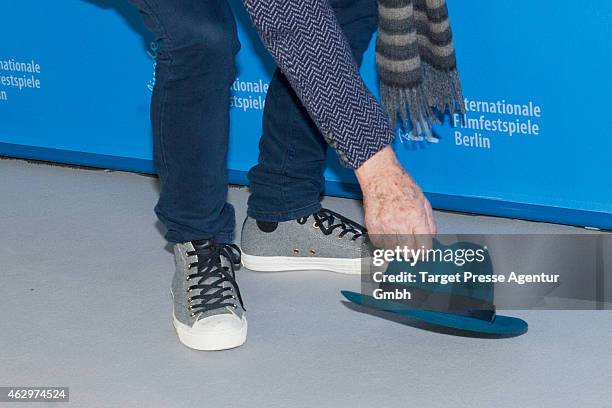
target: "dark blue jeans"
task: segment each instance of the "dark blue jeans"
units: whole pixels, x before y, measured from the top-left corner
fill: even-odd
[[[160,46],[157,58],[156,79],[151,108],[154,142],[154,157],[160,180],[160,197],[154,211],[166,228],[166,239],[172,243],[211,238],[221,242],[232,242],[235,225],[234,208],[226,201],[228,184],[226,162],[229,131],[229,113],[230,87],[236,76],[234,58],[240,47],[234,18],[227,0],[130,0],[143,13],[145,24],[158,38]],[[328,146],[283,74],[277,68],[269,87],[265,106],[258,164],[249,171],[251,194],[248,204],[248,214],[257,220],[286,221],[308,215],[320,209],[320,198],[324,185],[323,173]],[[356,59],[359,63],[377,26],[377,0],[330,0]]]

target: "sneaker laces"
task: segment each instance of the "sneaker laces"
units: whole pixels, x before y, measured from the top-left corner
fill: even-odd
[[[315,228],[319,228],[325,235],[330,235],[337,229],[341,229],[338,238],[343,238],[346,234],[351,234],[353,241],[367,233],[367,229],[363,226],[331,210],[324,208],[312,215],[315,221],[313,225]],[[310,216],[306,216],[297,220],[302,225],[306,223]]]
[[[187,251],[188,256],[197,256],[197,261],[189,264],[188,269],[197,268],[197,272],[190,274],[186,277],[186,281],[196,280],[194,285],[187,287],[188,294],[199,289],[198,294],[188,298],[189,308],[192,317],[199,313],[227,307],[237,308],[236,299],[246,311],[236,280],[235,270],[240,264],[240,251],[237,245],[231,244],[221,244],[213,242],[208,245],[198,245],[197,241],[193,241],[195,251]],[[228,266],[224,266],[221,258],[226,258]]]

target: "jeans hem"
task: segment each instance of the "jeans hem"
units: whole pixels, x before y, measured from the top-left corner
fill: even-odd
[[[170,233],[165,236],[167,241],[171,244],[183,243],[198,240],[202,240],[211,239],[210,235],[206,236],[199,235],[195,236],[194,234],[193,236],[182,234],[174,233]],[[212,237],[213,240],[219,243],[233,243],[235,238],[234,233],[218,233]]]
[[[318,212],[322,208],[321,204],[318,202],[307,206],[292,210],[287,211],[275,212],[263,212],[255,211],[249,208],[247,212],[248,216],[258,221],[278,222],[282,222],[289,221],[301,218],[312,214]]]

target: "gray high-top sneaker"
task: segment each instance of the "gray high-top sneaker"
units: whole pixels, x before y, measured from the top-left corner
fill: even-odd
[[[188,347],[199,350],[222,350],[240,346],[245,342],[247,333],[247,324],[243,302],[235,277],[234,268],[240,267],[240,251],[236,245],[217,243],[211,240],[203,240],[174,245],[176,269],[172,284],[172,293],[174,301],[173,321],[180,341]]]
[[[307,217],[285,222],[261,222],[248,217],[243,224],[241,241],[243,266],[255,271],[326,270],[346,274],[359,274],[361,270],[362,245],[367,242],[367,232],[364,227],[328,209],[321,209],[320,211]]]

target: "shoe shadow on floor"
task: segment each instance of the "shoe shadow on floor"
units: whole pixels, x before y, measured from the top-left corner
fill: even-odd
[[[403,316],[393,313],[383,311],[379,311],[352,303],[348,301],[341,301],[342,304],[350,310],[355,312],[369,315],[373,317],[380,318],[407,326],[411,328],[419,329],[429,331],[434,333],[448,335],[471,338],[488,339],[504,339],[516,337],[520,335],[500,335],[484,334],[444,327],[420,321],[409,317]]]

